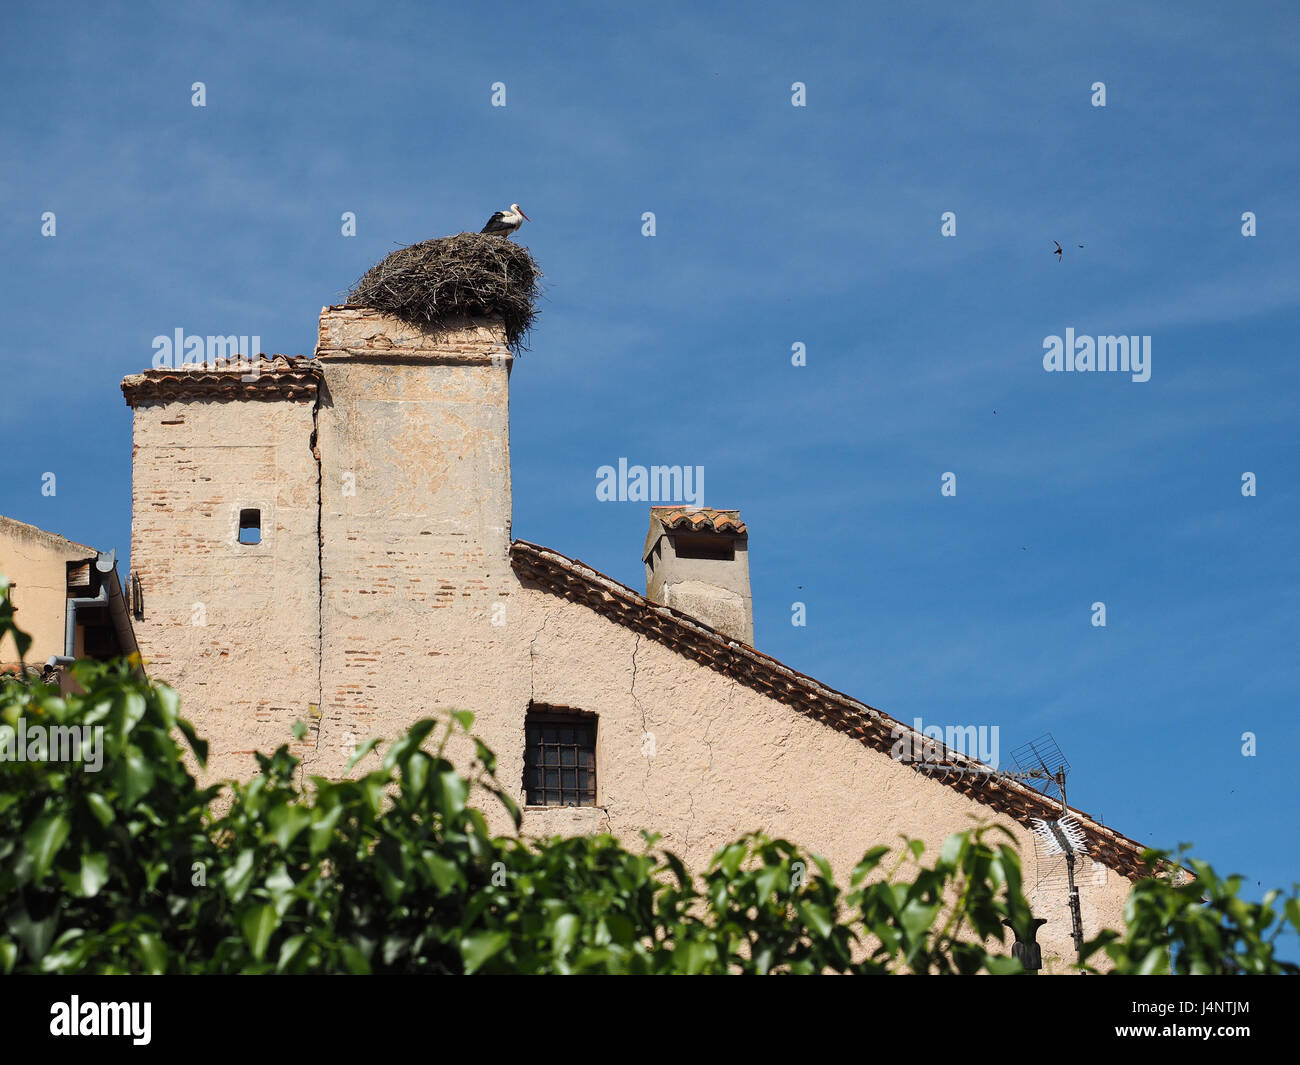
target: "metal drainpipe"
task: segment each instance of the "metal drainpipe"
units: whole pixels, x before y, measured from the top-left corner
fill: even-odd
[[[108,574],[107,586],[109,590],[108,610],[114,628],[117,634],[123,656],[139,655],[139,648],[130,619],[130,614],[125,598],[124,590],[116,572],[116,563],[115,552],[110,552],[106,557],[108,569],[102,571]],[[135,668],[138,675],[144,676],[142,663]]]
[[[75,641],[76,615],[78,607],[107,605],[110,599],[109,582],[103,580],[98,596],[92,597],[68,598],[65,627],[65,653],[61,656],[51,656],[46,663],[47,668],[75,663]],[[116,565],[115,552],[99,553],[95,562],[95,568],[102,573],[109,573]]]

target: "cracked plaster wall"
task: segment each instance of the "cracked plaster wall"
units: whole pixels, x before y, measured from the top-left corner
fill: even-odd
[[[510,363],[490,327],[479,323],[435,338],[413,334],[392,350],[399,327],[372,312],[326,310],[321,324],[322,396],[313,422],[307,404],[186,404],[185,430],[160,426],[158,410],[137,410],[136,548],[148,579],[152,614],[140,642],[181,691],[185,713],[213,743],[210,776],[248,775],[239,751],[277,746],[307,703],[321,705],[303,749],[306,773],[340,776],[354,746],[375,735],[392,738],[420,717],[466,708],[476,713],[475,731],[499,757],[499,778],[523,805],[524,718],[529,701],[597,713],[598,798],[596,808],[525,810],[524,833],[537,836],[611,830],[634,849],[644,828],[699,869],[720,846],[753,829],[784,837],[825,856],[844,879],[865,849],[909,834],[935,853],[949,833],[993,818],[992,811],[780,703],[587,609],[522,581],[509,566],[510,506],[508,415]],[[203,546],[226,535],[226,493],[211,490],[212,470],[275,503],[280,545],[269,568],[231,574],[229,550]],[[1081,876],[1086,934],[1118,924],[1129,882],[1108,869],[1101,884]],[[1062,889],[1038,899],[1045,959],[1070,956],[1069,920]],[[222,628],[198,635],[186,629],[187,603],[201,593],[218,605]],[[212,439],[245,440],[261,433],[276,446],[264,459],[221,448]],[[1027,830],[1002,819],[1016,833],[1032,885],[1033,845]],[[270,722],[255,715],[270,702],[294,709]],[[508,819],[486,804],[492,827],[505,832]],[[463,765],[473,750],[462,741],[451,748]],[[315,428],[320,471],[305,442]]]

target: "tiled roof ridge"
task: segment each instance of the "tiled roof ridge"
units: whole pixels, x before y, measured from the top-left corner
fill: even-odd
[[[320,374],[319,363],[311,356],[263,355],[255,359],[245,356],[211,362],[186,363],[178,367],[154,368],[124,378],[121,387],[127,404],[133,407],[139,403],[199,399],[303,400],[316,398]]]
[[[746,524],[740,518],[738,509],[732,508],[693,507],[681,505],[652,505],[652,517],[660,521],[663,526],[668,529],[689,528],[694,530],[707,529],[722,532],[730,530],[742,534],[747,532]]]
[[[652,637],[675,651],[744,684],[858,740],[865,746],[887,754],[900,738],[940,747],[945,760],[941,763],[898,762],[926,776],[945,765],[972,767],[982,763],[950,750],[881,711],[825,685],[744,644],[723,635],[693,617],[656,603],[582,562],[545,547],[516,538],[511,545],[511,562],[516,571],[557,595],[586,606],[624,626]],[[943,779],[931,778],[1029,828],[1034,817],[1052,821],[1060,815],[1060,806],[1021,782],[995,775],[951,774]],[[1084,830],[1089,854],[1132,880],[1150,874],[1141,857],[1145,847],[1072,807],[1068,810]]]

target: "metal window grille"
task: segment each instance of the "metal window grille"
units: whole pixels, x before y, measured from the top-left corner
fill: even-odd
[[[596,720],[594,715],[568,714],[530,711],[526,719],[525,784],[526,804],[536,806],[594,806],[596,802]]]

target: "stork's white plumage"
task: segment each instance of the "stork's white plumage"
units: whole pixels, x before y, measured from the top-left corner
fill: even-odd
[[[480,232],[484,234],[495,235],[503,237],[508,237],[520,228],[524,220],[530,220],[517,203],[510,205],[509,210],[495,212]]]

